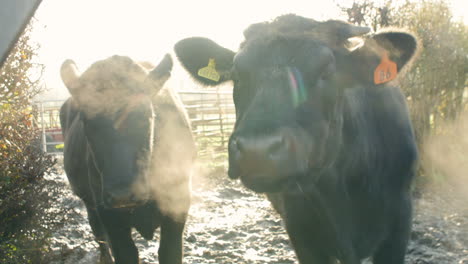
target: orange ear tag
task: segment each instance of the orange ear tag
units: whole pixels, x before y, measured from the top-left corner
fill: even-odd
[[[385,83],[390,81],[396,78],[397,76],[397,67],[396,63],[390,60],[388,56],[387,52],[384,52],[381,59],[381,63],[379,64],[375,70],[374,75],[374,83],[377,84]]]

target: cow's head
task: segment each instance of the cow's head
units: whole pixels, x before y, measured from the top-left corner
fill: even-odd
[[[80,125],[83,129],[88,147],[88,166],[95,174],[100,175],[100,179],[90,179],[97,182],[101,187],[102,200],[105,206],[114,208],[135,206],[142,203],[148,198],[149,192],[144,188],[147,175],[147,169],[152,151],[154,124],[154,113],[150,95],[157,93],[169,76],[172,68],[172,60],[168,54],[162,62],[149,73],[144,68],[127,57],[115,56],[95,63],[80,75],[74,62],[70,60],[65,61],[61,68],[61,77],[72,96],[74,102],[79,110]]]
[[[236,109],[236,123],[229,145],[229,177],[238,178],[249,188],[258,192],[271,192],[280,190],[289,179],[302,175],[329,162],[333,158],[339,144],[340,107],[345,89],[360,87],[375,89],[396,77],[395,64],[398,71],[409,61],[415,52],[417,43],[411,34],[400,32],[385,32],[364,36],[370,29],[334,20],[321,22],[293,15],[284,15],[272,21],[252,25],[244,31],[245,39],[237,53],[224,48],[212,41],[204,38],[188,38],[177,43],[175,47],[176,53],[182,64],[195,79],[206,85],[216,85],[232,79],[234,86],[233,96]],[[351,49],[349,38],[362,37],[361,45]],[[382,79],[374,80],[374,74],[383,60],[385,65],[379,67],[385,71],[376,73],[379,78],[384,74]]]

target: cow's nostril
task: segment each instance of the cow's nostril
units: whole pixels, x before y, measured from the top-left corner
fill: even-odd
[[[267,151],[267,153],[269,153],[273,154],[279,152],[283,149],[286,142],[285,138],[284,137],[280,137],[272,142],[271,143],[268,148]]]
[[[229,151],[233,154],[242,154],[246,152],[250,146],[247,144],[245,139],[241,137],[235,137],[231,139],[229,147]]]
[[[103,198],[104,202],[104,205],[107,207],[112,208],[114,204],[114,200],[111,195],[107,194],[103,197],[104,199]]]
[[[110,208],[119,208],[132,207],[137,205],[140,201],[135,195],[130,192],[119,192],[113,191],[115,192],[106,192],[106,193],[104,197],[104,205]]]
[[[245,141],[241,138],[235,138],[233,141],[233,146],[237,151],[241,152],[241,153],[245,151]]]
[[[243,160],[245,161],[249,160],[249,163],[260,161],[283,159],[290,147],[289,141],[287,135],[281,134],[274,134],[269,136],[259,137],[241,137],[241,136],[233,138],[230,143],[230,153],[232,161],[238,160],[239,161]]]
[[[140,198],[139,200],[135,194],[132,194],[129,199],[129,200],[131,203],[135,203],[135,204],[139,202],[140,200]]]

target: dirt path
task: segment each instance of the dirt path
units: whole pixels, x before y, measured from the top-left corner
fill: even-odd
[[[193,200],[185,235],[185,254],[184,263],[189,264],[210,263],[223,264],[272,263],[291,264],[297,262],[279,217],[271,208],[269,202],[262,196],[248,191],[237,182],[231,181],[222,173],[195,182],[193,190]],[[413,234],[406,263],[415,264],[468,264],[468,212],[452,209],[458,208],[445,200],[433,197],[417,200]],[[64,183],[63,198],[60,205],[71,209],[66,225],[55,233],[52,246],[56,264],[97,263],[97,250],[86,216],[86,211],[80,201],[72,195],[66,183],[65,175],[57,175],[56,180]],[[136,234],[134,238],[139,249],[141,259],[146,263],[157,263],[158,234],[153,241],[146,241]]]

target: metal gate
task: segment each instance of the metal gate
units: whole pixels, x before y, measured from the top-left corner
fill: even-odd
[[[40,129],[41,133],[41,146],[44,152],[52,154],[61,154],[63,151],[63,138],[60,125],[59,114],[60,108],[65,100],[44,100],[33,102],[37,110],[37,116],[35,117],[36,125]]]
[[[199,156],[210,157],[226,152],[228,139],[234,126],[235,118],[235,111],[232,99],[232,90],[202,89],[204,90],[182,90],[178,92],[183,104],[187,111],[192,127],[193,134],[196,139],[199,151]],[[59,154],[63,152],[63,139],[61,131],[59,116],[60,107],[66,100],[43,100],[34,102],[38,112],[36,119],[37,125],[41,132],[41,142],[43,150],[48,153]]]

